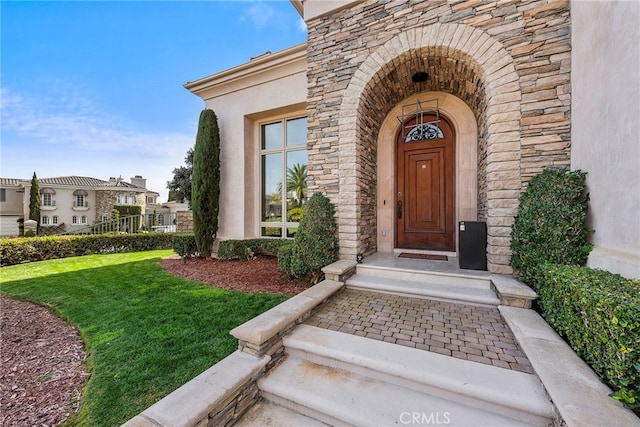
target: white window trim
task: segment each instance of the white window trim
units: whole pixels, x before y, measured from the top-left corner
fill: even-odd
[[[257,175],[255,179],[256,220],[257,226],[255,235],[261,238],[278,238],[269,236],[262,236],[262,227],[276,226],[282,228],[281,234],[279,238],[287,238],[285,229],[299,226],[299,222],[286,222],[286,198],[283,198],[283,222],[274,224],[269,222],[262,221],[262,185],[263,173],[262,156],[268,154],[282,153],[282,170],[286,172],[286,151],[298,151],[304,149],[307,153],[307,166],[308,164],[308,147],[305,139],[305,144],[291,147],[286,147],[286,121],[291,120],[308,117],[307,112],[299,112],[268,117],[255,122],[255,141],[257,165]],[[262,126],[278,122],[283,123],[283,143],[281,147],[276,149],[262,149]]]

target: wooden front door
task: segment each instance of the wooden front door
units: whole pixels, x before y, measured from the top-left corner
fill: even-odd
[[[447,120],[441,116],[437,127],[426,124],[415,126],[415,120],[405,123],[405,136],[399,131],[397,141],[396,244],[397,248],[410,248],[455,251],[454,239],[455,233],[454,225],[455,175],[455,136],[453,128]],[[425,121],[437,120],[435,116],[425,116]]]

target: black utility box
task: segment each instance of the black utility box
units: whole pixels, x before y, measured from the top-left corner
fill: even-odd
[[[461,221],[459,224],[459,267],[462,269],[487,270],[487,259],[486,255],[487,237],[487,227],[486,222],[470,221]]]

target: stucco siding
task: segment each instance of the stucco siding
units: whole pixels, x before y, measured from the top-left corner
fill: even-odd
[[[297,72],[259,85],[242,88],[205,101],[206,108],[212,109],[217,114],[221,140],[221,180],[220,211],[218,237],[222,239],[234,238],[255,237],[258,232],[259,211],[258,192],[260,186],[258,144],[259,139],[258,124],[262,121],[285,114],[298,113],[304,114],[306,110],[306,78],[304,64]]]
[[[588,171],[587,182],[591,199],[590,203],[589,224],[595,231],[590,238],[596,246],[588,261],[590,266],[604,268],[631,277],[640,277],[640,3],[628,1],[587,2],[573,1],[572,6],[572,90],[574,99],[572,113],[572,140],[571,167]]]

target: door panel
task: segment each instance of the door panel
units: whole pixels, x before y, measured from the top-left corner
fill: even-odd
[[[452,127],[441,118],[439,125],[443,138],[438,138],[406,142],[400,133],[397,140],[397,199],[398,207],[402,206],[402,213],[397,212],[397,247],[428,249],[455,250],[454,241],[454,179],[455,175],[454,136]]]

